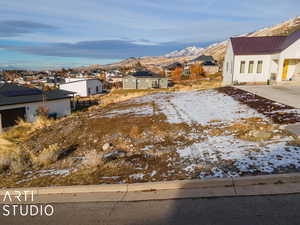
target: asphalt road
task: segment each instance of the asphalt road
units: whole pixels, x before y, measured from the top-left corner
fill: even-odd
[[[50,217],[43,216],[29,217],[14,216],[4,217],[1,212],[0,220],[0,224],[11,225],[46,225],[50,224],[61,225],[91,225],[95,224],[104,225],[189,225],[193,224],[216,225],[242,225],[300,225],[300,194],[295,195],[266,196],[201,199],[193,199],[171,200],[155,201],[106,203],[69,203],[55,204],[55,214]]]
[[[245,85],[247,86],[237,86],[237,88],[253,93],[271,100],[291,106],[296,108],[300,108],[300,100],[299,102],[300,94],[300,85],[296,86],[275,86],[271,85],[269,86],[263,85],[249,86]]]

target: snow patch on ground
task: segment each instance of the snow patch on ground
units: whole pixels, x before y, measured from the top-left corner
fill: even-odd
[[[130,178],[136,180],[140,180],[144,178],[144,174],[142,173],[135,173],[137,174],[133,174],[129,176]]]
[[[149,106],[144,106],[140,107],[132,107],[127,109],[119,110],[113,110],[103,116],[103,117],[112,118],[118,116],[122,116],[127,114],[141,116],[148,116],[153,114],[153,107]]]
[[[192,164],[186,166],[185,170],[192,172],[197,166],[206,164],[207,162],[218,165],[218,172],[212,170],[213,177],[218,177],[239,176],[231,171],[226,169],[222,170],[222,164],[226,165],[226,161],[232,161],[235,168],[241,172],[248,172],[252,173],[256,172],[265,173],[273,173],[276,169],[291,166],[298,168],[300,168],[300,147],[290,146],[286,143],[293,139],[288,137],[277,141],[273,140],[262,142],[250,142],[237,139],[231,136],[217,136],[215,137],[208,137],[206,141],[200,143],[196,143],[186,148],[177,150],[177,151],[182,159],[188,159]]]
[[[170,93],[157,93],[133,100],[134,103],[144,103],[155,102],[158,106],[161,112],[165,114],[170,123],[178,123],[185,122],[190,124],[193,123],[198,123],[206,126],[210,121],[217,120],[224,122],[231,122],[242,118],[259,117],[267,120],[267,118],[263,115],[245,105],[243,105],[236,101],[231,97],[218,92],[214,90],[208,90],[206,91],[193,91]],[[151,113],[154,111],[151,107]],[[133,109],[133,114],[136,109]],[[146,113],[145,109],[144,113]]]

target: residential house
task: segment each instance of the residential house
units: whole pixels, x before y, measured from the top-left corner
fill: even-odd
[[[219,70],[219,66],[212,56],[202,55],[199,56],[192,60],[184,63],[183,66],[183,74],[184,76],[189,77],[191,74],[191,67],[196,64],[201,65],[205,74],[209,74],[208,75],[217,73]]]
[[[166,77],[172,77],[172,73],[178,68],[183,68],[183,64],[178,62],[174,62],[176,63],[173,63],[169,65],[164,67],[164,72]]]
[[[296,80],[300,78],[300,30],[288,36],[249,37],[235,37],[230,39],[225,56],[223,72],[223,83],[227,85],[243,83],[266,83],[270,81],[274,81],[278,82],[290,80]]]
[[[123,80],[123,88],[126,89],[143,89],[162,88],[167,88],[168,86],[168,80],[167,78],[157,74],[155,74],[149,71],[139,71],[135,73],[124,77]]]
[[[207,61],[203,63],[202,62],[202,66],[204,73],[209,75],[218,73],[219,71],[219,66],[216,62],[212,61]]]
[[[120,76],[113,76],[109,77],[109,80],[108,78],[107,82],[112,83],[122,83],[123,79],[123,76],[119,75]]]
[[[211,56],[203,55],[201,55],[197,57],[194,59],[190,61],[193,63],[197,63],[201,64],[205,62],[215,62],[214,58]]]
[[[62,84],[61,83],[59,89],[73,92],[74,92],[76,96],[85,97],[86,97],[97,94],[102,93],[103,89],[103,87],[101,81],[98,79],[94,79],[74,78],[66,78],[66,83]]]
[[[65,116],[70,115],[71,111],[70,100],[70,92],[63,91],[59,90],[55,90],[44,92],[38,89],[34,88],[30,88],[23,86],[15,84],[9,83],[2,83],[0,86],[0,132],[3,128],[7,128],[13,126],[17,123],[18,119],[23,119],[29,122],[34,122],[38,115],[38,110],[42,107],[47,110],[49,116],[57,117],[61,117]]]

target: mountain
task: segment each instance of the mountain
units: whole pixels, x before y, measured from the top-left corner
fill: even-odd
[[[195,46],[191,46],[193,47],[188,47],[184,49],[171,52],[171,53],[164,55],[164,57],[171,58],[178,57],[182,57],[197,56],[201,54],[203,52],[204,48],[199,48]]]
[[[109,68],[130,66],[139,62],[144,66],[152,70],[158,70],[165,66],[175,62],[182,62],[190,60],[198,56],[203,54],[212,56],[221,63],[224,58],[228,40],[213,44],[205,48],[198,48],[194,46],[190,47],[180,50],[172,52],[163,56],[158,56],[148,57],[148,56],[137,58],[131,58],[124,60],[120,62],[107,65],[100,66],[98,67]],[[250,33],[239,35],[240,36],[254,37],[265,36],[284,35],[288,35],[296,30],[300,29],[300,16],[294,18],[274,26],[269,27],[258,30]]]
[[[273,36],[278,35],[283,36],[288,35],[293,32],[299,29],[300,29],[300,16],[298,16],[282,23],[269,27],[258,30],[254,32],[249,33],[240,35],[239,36],[253,37],[266,36]],[[201,50],[200,54],[211,55],[217,60],[222,61],[223,61],[228,41],[228,40],[222,42],[211,45]],[[180,51],[176,51],[179,52],[183,51],[186,49],[184,49]],[[192,48],[194,47],[189,47]]]

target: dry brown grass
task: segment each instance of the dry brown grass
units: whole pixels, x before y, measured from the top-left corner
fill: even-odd
[[[175,85],[173,89],[175,91],[184,91],[201,90],[212,89],[216,88],[221,87],[222,83],[222,81],[216,80],[210,80],[212,81],[206,80],[198,80],[194,81],[183,81]]]
[[[54,120],[51,120],[44,117],[39,117],[35,122],[31,123],[27,122],[23,120],[20,120],[17,125],[7,131],[0,134],[0,138],[1,136],[2,138],[16,143],[20,143],[30,138],[30,135],[36,131],[54,124]]]
[[[112,89],[112,91],[107,95],[100,97],[101,104],[99,105],[102,107],[112,104],[126,101],[130,99],[144,96],[152,93],[163,92],[185,91],[198,90],[203,90],[216,88],[221,87],[222,81],[218,80],[192,80],[190,81],[183,81],[177,84],[173,87],[168,88],[164,89],[155,89],[139,90],[131,89],[133,90],[125,89]],[[89,111],[92,111],[98,108],[100,106],[93,106],[89,108]]]
[[[0,173],[2,173],[8,171],[14,173],[18,173],[22,171],[30,164],[29,155],[26,151],[22,151],[17,145],[9,141],[2,138],[0,138]]]
[[[123,102],[130,99],[138,97],[145,96],[145,95],[157,92],[172,91],[169,89],[158,89],[140,90],[135,90],[117,89],[113,89],[110,94],[107,95],[102,97],[101,100],[101,105],[102,107],[106,106],[110,104],[116,103]],[[90,110],[93,110],[93,107],[91,107]]]
[[[61,148],[60,147],[57,143],[50,145],[42,150],[36,157],[33,153],[32,156],[32,160],[34,164],[34,165],[41,166],[46,166],[57,161],[62,152]]]
[[[16,126],[12,128],[7,131],[0,134],[0,173],[9,171],[11,173],[19,173],[23,171],[29,167],[36,162],[38,162],[37,158],[29,151],[25,148],[22,148],[22,143],[30,138],[32,134],[36,131],[49,126],[53,124],[54,121],[41,117],[34,122],[35,123],[30,123],[20,120]],[[43,152],[42,158],[46,158]],[[44,160],[38,160],[43,161]]]

